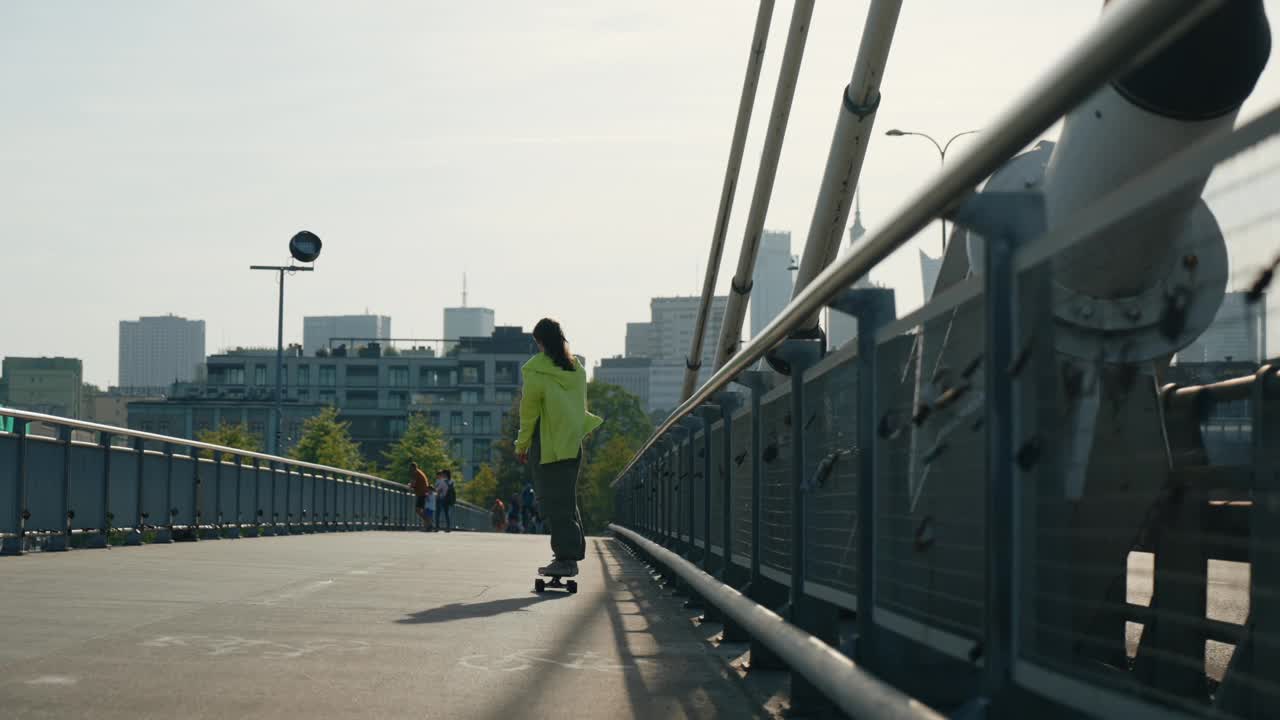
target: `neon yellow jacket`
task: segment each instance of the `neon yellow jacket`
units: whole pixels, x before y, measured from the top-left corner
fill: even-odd
[[[575,360],[575,369],[572,373],[559,367],[544,353],[539,353],[528,361],[522,368],[523,387],[520,408],[520,428],[515,450],[520,453],[529,452],[536,426],[540,435],[541,464],[578,458],[582,440],[603,423],[603,419],[587,411],[587,379],[585,369]]]

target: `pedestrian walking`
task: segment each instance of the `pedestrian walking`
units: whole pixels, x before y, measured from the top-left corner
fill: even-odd
[[[451,476],[451,471],[447,469],[437,471],[435,488],[437,500],[437,510],[436,525],[449,533],[452,529],[452,507],[456,499],[456,494]]]
[[[410,469],[410,488],[415,497],[415,513],[422,519],[424,531],[429,529],[431,525],[431,520],[427,513],[427,497],[431,488],[426,475],[415,462],[411,462]]]

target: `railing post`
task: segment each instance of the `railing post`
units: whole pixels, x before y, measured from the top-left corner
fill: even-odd
[[[359,530],[358,495],[357,491],[358,485],[358,479],[348,475],[347,479],[348,519],[348,530]]]
[[[13,537],[4,538],[0,546],[0,555],[21,555],[25,553],[26,520],[29,516],[28,504],[28,422],[16,422],[14,430],[17,435],[15,489],[13,526],[16,532]]]
[[[245,458],[237,455],[236,459],[234,503],[235,501],[234,526],[228,536],[231,538],[239,538],[243,537],[242,497],[243,473]]]
[[[761,415],[762,395],[769,390],[765,372],[752,370],[744,372],[734,381],[748,389],[750,398],[751,435],[750,440],[751,483],[750,492],[751,507],[750,514],[750,525],[752,533],[750,543],[750,559],[748,581],[742,592],[750,598],[759,601],[759,592],[762,581],[760,574],[761,555],[760,534],[759,530],[762,522],[762,508],[761,504],[763,483],[763,425]]]
[[[173,504],[173,445],[167,442],[162,445],[165,462],[165,510],[167,521],[164,527],[158,531],[154,543],[173,543],[174,527],[177,513],[177,509]]]
[[[102,432],[99,439],[100,446],[102,450],[103,472],[101,485],[102,489],[102,503],[99,530],[98,534],[86,539],[86,547],[96,549],[109,549],[109,541],[113,518],[110,507],[112,434]]]
[[[823,340],[804,338],[791,338],[781,344],[770,357],[770,362],[788,369],[790,381],[790,408],[792,496],[791,519],[791,568],[788,619],[795,625],[834,647],[838,645],[837,615],[834,607],[810,598],[805,594],[807,509],[809,490],[806,468],[805,438],[806,414],[804,375],[821,357]],[[791,699],[793,711],[801,713],[820,712],[829,706],[829,701],[806,677],[791,669]]]
[[[325,476],[326,480],[325,491],[326,515],[327,519],[326,524],[326,532],[336,532],[338,515],[336,504],[337,493],[336,492],[336,479],[333,473],[326,471]]]
[[[74,512],[71,507],[71,454],[73,433],[70,427],[61,425],[58,429],[58,439],[62,446],[62,471],[60,499],[61,503],[59,516],[63,523],[61,534],[50,537],[45,547],[46,551],[54,552],[70,550],[73,525]]]
[[[875,626],[873,620],[875,598],[876,456],[876,435],[878,406],[877,389],[877,332],[895,316],[894,290],[881,288],[859,288],[846,291],[829,303],[833,309],[853,316],[857,322],[856,395],[856,435],[858,452],[857,511],[857,639],[853,656],[860,663],[871,666],[875,657]]]
[[[213,497],[214,501],[213,528],[209,535],[209,539],[222,539],[224,527],[223,522],[222,493],[223,455],[221,451],[213,451],[214,473],[214,486]]]
[[[1276,562],[1280,546],[1280,400],[1280,385],[1274,365],[1264,365],[1256,373],[1251,395],[1253,467],[1251,492],[1252,502],[1249,511],[1249,616],[1214,699],[1214,709],[1234,717],[1260,718],[1273,716],[1280,699],[1274,680],[1276,668],[1280,666],[1280,562]]]
[[[292,467],[286,464],[282,465],[284,472],[285,493],[284,512],[284,527],[283,534],[288,535],[293,534],[292,501]]]
[[[713,457],[712,448],[712,421],[720,414],[719,407],[709,404],[704,404],[698,411],[703,427],[702,467],[703,521],[704,551],[701,565],[704,572],[712,573],[711,520],[712,482]]]
[[[147,515],[144,510],[144,475],[145,443],[143,439],[135,437],[133,441],[133,448],[136,454],[136,486],[134,527],[127,537],[124,544],[128,546],[137,546],[142,544],[144,526]]]
[[[191,496],[192,518],[192,526],[189,535],[191,541],[201,541],[200,535],[203,515],[203,501],[201,495],[201,469],[199,453],[195,448],[189,448],[192,470]]]
[[[687,523],[686,529],[688,538],[685,558],[696,565],[697,560],[695,500],[695,450],[694,435],[700,422],[698,418],[688,416],[680,421],[685,432],[679,439],[680,463],[685,469],[681,482],[684,490],[683,495],[686,508],[684,513]]]
[[[738,394],[722,391],[716,395],[716,401],[720,408],[722,423],[722,437],[720,458],[722,494],[721,503],[722,524],[721,542],[723,550],[723,563],[720,569],[719,579],[724,583],[732,586],[741,574],[733,563],[733,514],[732,510],[733,470],[732,454],[733,448],[733,415],[739,403]],[[732,620],[727,614],[722,619],[723,627],[722,642],[742,642],[748,640],[749,636],[743,628]]]
[[[316,511],[316,476],[314,471],[304,474],[300,468],[300,475],[303,484],[310,487],[310,502],[306,501],[307,494],[305,490],[301,491],[304,502],[303,514],[305,526],[305,531],[309,533],[314,533],[316,529],[317,514]]]
[[[971,196],[954,215],[953,222],[978,234],[982,238],[985,338],[983,361],[987,466],[985,562],[986,575],[982,686],[986,702],[995,702],[1009,688],[1014,657],[1013,614],[1015,519],[1015,439],[1017,435],[1013,382],[1010,373],[1019,339],[1018,280],[1013,261],[1017,246],[1040,235],[1046,226],[1042,195],[1029,192],[989,192]]]
[[[253,514],[254,532],[254,536],[262,536],[264,528],[263,525],[264,511],[261,499],[261,460],[255,457],[253,460],[253,466],[254,510]]]

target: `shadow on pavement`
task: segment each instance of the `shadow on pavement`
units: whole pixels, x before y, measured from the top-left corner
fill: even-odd
[[[527,607],[542,602],[568,597],[566,593],[548,593],[529,597],[499,599],[475,603],[454,603],[418,611],[396,621],[400,624],[430,624],[470,619],[485,618],[512,612],[523,612]]]

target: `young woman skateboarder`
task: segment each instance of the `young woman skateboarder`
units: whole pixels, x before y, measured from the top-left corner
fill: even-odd
[[[544,522],[550,531],[554,561],[538,570],[539,574],[570,577],[578,574],[577,562],[585,558],[585,541],[576,498],[583,439],[603,423],[602,419],[588,412],[586,399],[587,387],[586,371],[572,355],[560,325],[552,319],[544,318],[534,328],[533,335],[540,352],[522,367],[523,390],[520,406],[520,428],[515,447],[519,461],[524,464],[531,456],[536,495],[539,499]]]

